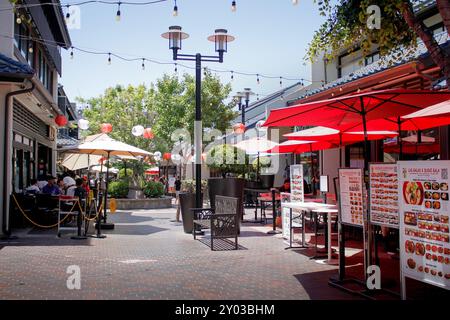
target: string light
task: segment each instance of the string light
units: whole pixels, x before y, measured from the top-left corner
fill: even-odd
[[[339,90],[341,93],[343,91],[342,87],[340,87]]]
[[[108,53],[108,65],[111,65],[111,53]]]
[[[279,80],[280,86],[281,88],[282,86],[282,77],[280,77],[280,82]]]
[[[236,12],[236,1],[232,1],[231,11],[234,12]]]
[[[31,39],[29,40],[30,42],[28,48],[28,52],[31,53],[33,53],[33,43]]]
[[[175,65],[174,72],[177,73],[178,71],[177,67],[177,63],[173,64]]]
[[[67,5],[67,12],[65,17],[66,19],[66,24],[70,18],[70,5]]]
[[[21,17],[18,16],[16,20],[17,25],[18,24],[21,24],[22,22]]]
[[[215,73],[231,73],[231,80],[234,80],[234,75],[236,74],[244,76],[255,76],[261,81],[262,78],[269,79],[280,79],[290,81],[295,81],[299,82],[303,87],[305,81],[311,83],[320,83],[324,84],[324,80],[312,80],[301,78],[302,79],[282,76],[275,76],[267,75],[256,73],[252,73],[244,72],[233,70],[223,70],[219,69],[207,68],[211,71]],[[127,58],[117,54],[110,52],[106,51],[96,51],[88,50],[75,46],[71,46],[71,52],[77,50],[83,53],[94,55],[108,55],[108,59],[113,56],[121,60],[129,62],[136,61],[140,61],[144,58],[140,57]],[[34,37],[25,36],[17,35],[13,36],[2,34],[0,32],[0,37],[11,39],[17,38],[18,37],[22,39],[31,40],[37,43],[55,47],[60,47],[65,46],[65,43]],[[153,63],[161,65],[173,65],[173,62],[165,62],[160,60],[149,58],[144,59],[148,62]],[[191,70],[193,70],[196,68],[187,65],[179,64],[184,68]]]
[[[143,58],[142,61],[142,70],[145,70],[145,58]]]
[[[121,19],[121,13],[120,8],[121,2],[118,2],[118,9],[116,15],[116,21],[120,21]]]
[[[259,101],[259,94],[257,94],[257,101]]]
[[[207,74],[207,69],[205,66],[203,74],[204,76],[205,78]]]
[[[174,0],[173,16],[175,17],[178,16],[178,9],[176,0]]]
[[[258,75],[257,73],[257,83],[259,86],[260,82],[259,73]]]
[[[73,47],[71,47],[70,59],[73,59],[74,58]]]

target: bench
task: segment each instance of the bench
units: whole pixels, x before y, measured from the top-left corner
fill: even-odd
[[[194,239],[196,239],[196,231],[204,229],[210,229],[211,237],[211,250],[214,250],[214,240],[216,239],[235,238],[235,250],[238,250],[238,229],[239,225],[238,198],[222,196],[215,196],[215,208],[193,208],[194,217],[193,224],[194,222],[193,235]]]

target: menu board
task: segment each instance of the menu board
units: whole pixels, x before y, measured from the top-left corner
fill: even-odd
[[[399,221],[398,206],[398,185],[397,164],[385,163],[381,164],[369,164],[370,198],[369,204],[370,206],[370,219],[371,223],[395,228],[398,228]]]
[[[450,260],[449,217],[450,213],[449,196],[449,180],[450,161],[398,161],[399,184],[398,188],[399,196],[401,268],[403,275],[450,290]]]
[[[290,193],[282,193],[284,192],[280,193],[280,197],[282,210],[282,234],[283,238],[288,239],[289,239],[290,235],[290,209],[283,206],[283,203],[288,202],[290,202]]]
[[[290,185],[291,201],[294,202],[304,202],[303,170],[303,165],[299,164],[297,165],[291,165],[290,168]]]
[[[363,173],[362,169],[339,169],[340,214],[341,223],[356,226],[363,226],[364,221],[363,217],[364,213],[363,194]]]

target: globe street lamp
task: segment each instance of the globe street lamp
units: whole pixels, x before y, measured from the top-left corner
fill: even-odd
[[[201,62],[217,62],[222,63],[224,53],[227,52],[227,43],[233,41],[234,37],[227,34],[227,29],[216,29],[215,33],[207,38],[210,41],[215,43],[215,50],[218,54],[218,56],[208,56],[198,53],[194,55],[188,54],[178,54],[178,51],[182,49],[182,40],[187,39],[189,35],[183,32],[181,26],[170,26],[168,32],[162,34],[162,37],[169,40],[169,49],[173,51],[173,60],[196,61],[196,100],[194,132],[195,163],[196,169],[196,208],[202,208],[201,189],[202,139],[202,128],[201,121],[202,117],[201,110]]]
[[[243,92],[241,93],[245,98],[245,107],[242,107],[242,121],[245,126],[245,112],[248,107],[249,103],[249,99],[251,95],[254,95],[250,88],[245,88]]]

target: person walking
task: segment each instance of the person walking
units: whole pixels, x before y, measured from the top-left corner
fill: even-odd
[[[179,176],[177,176],[177,178],[175,181],[175,185],[176,201],[177,207],[176,216],[176,220],[175,218],[174,222],[181,222],[180,217],[180,209],[181,211],[180,203],[179,194],[180,196],[182,182]]]

